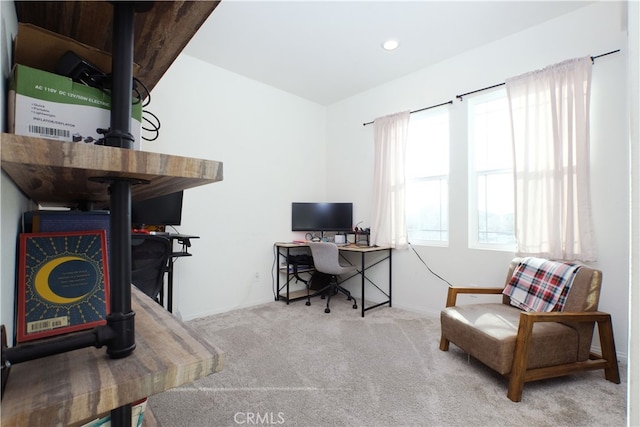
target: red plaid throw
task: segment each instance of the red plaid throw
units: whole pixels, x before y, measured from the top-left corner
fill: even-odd
[[[511,303],[525,311],[547,312],[563,310],[565,302],[574,278],[580,266],[576,264],[552,261],[531,257],[522,259],[514,271],[513,276],[503,291],[503,293],[511,298]]]

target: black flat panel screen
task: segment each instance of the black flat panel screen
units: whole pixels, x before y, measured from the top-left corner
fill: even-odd
[[[353,203],[298,203],[294,202],[292,205],[292,231],[329,231],[344,232],[351,231],[353,227]]]
[[[132,203],[131,217],[131,221],[134,226],[151,225],[180,225],[181,221],[183,194],[183,191],[178,192],[158,197],[135,202]]]

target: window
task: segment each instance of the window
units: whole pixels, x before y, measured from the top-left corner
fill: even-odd
[[[413,244],[444,244],[448,242],[449,236],[449,177],[449,112],[446,108],[412,115],[410,122],[405,164],[406,184],[406,219],[409,242]]]
[[[506,91],[502,89],[494,92],[469,99],[468,103],[469,113],[469,217],[470,221],[469,232],[470,247],[478,247],[515,250],[514,214],[513,155],[509,109]]]

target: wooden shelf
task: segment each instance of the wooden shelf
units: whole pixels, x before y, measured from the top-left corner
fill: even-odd
[[[286,293],[280,293],[279,295],[282,300],[286,301],[291,302],[305,298],[307,298],[307,290],[305,289],[301,289],[303,290],[291,291],[289,293],[289,297],[287,300]],[[311,291],[311,296],[315,296],[313,291]]]
[[[12,367],[2,401],[1,422],[2,426],[22,426],[67,425],[95,419],[97,414],[107,413],[112,409],[196,380],[222,370],[224,355],[136,288],[132,287],[132,307],[135,312],[136,348],[131,356],[121,359],[109,359],[105,349],[87,348],[18,364]]]
[[[134,23],[134,62],[140,66],[140,70],[136,77],[151,91],[189,41],[218,5],[219,1],[163,1],[147,2],[153,6],[148,11],[136,13]],[[68,37],[108,53],[112,52],[112,35],[113,5],[106,1],[15,1],[18,22],[30,23]]]
[[[223,166],[221,162],[141,151],[43,139],[7,134],[2,134],[0,143],[1,167],[26,196],[38,203],[56,206],[66,206],[73,207],[82,202],[93,202],[96,208],[108,207],[109,197],[107,184],[91,181],[98,177],[129,178],[149,181],[149,184],[141,184],[132,186],[132,200],[141,200],[223,180]]]
[[[106,208],[108,200],[107,185],[90,181],[88,179],[103,176],[139,179],[151,182],[147,185],[135,185],[132,189],[132,200],[140,200],[222,180],[222,166],[219,162],[145,152],[61,142],[2,134],[1,149],[2,167],[26,196],[38,203],[54,206],[73,206],[92,201],[95,208]],[[153,2],[137,2],[136,8],[141,10],[134,15],[134,62],[140,66],[136,76],[151,91],[193,36],[218,5],[219,1],[157,1]],[[17,21],[36,25],[108,53],[112,53],[113,5],[108,1],[15,1]]]
[[[12,367],[2,403],[1,426],[39,425],[76,425],[90,421],[111,410],[222,370],[222,354],[136,288],[132,288],[132,307],[135,312],[136,349],[129,357],[115,360],[108,357],[105,349],[85,348],[19,364]],[[222,162],[117,148],[56,141],[1,133],[0,146],[1,168],[27,197],[39,204],[74,207],[80,204],[101,208],[109,208],[108,179],[129,179],[145,183],[132,186],[132,200],[141,200],[219,181],[223,178]],[[151,91],[199,28],[218,5],[219,1],[156,1],[152,2],[136,2],[136,7],[148,11],[136,13],[134,19],[134,62],[139,65],[136,77]],[[73,39],[108,53],[112,52],[113,5],[106,1],[15,1],[18,22],[30,23]]]

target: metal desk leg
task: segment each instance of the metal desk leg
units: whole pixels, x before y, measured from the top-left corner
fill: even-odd
[[[280,290],[281,292],[280,283],[280,257],[285,256],[281,251],[281,247],[276,247],[276,291],[275,300],[278,301],[280,300]],[[287,306],[289,303],[289,284],[290,278],[288,261],[290,252],[290,248],[286,247],[286,259],[285,257],[286,264],[286,294],[285,298]]]
[[[365,318],[365,254],[363,251],[361,254],[361,293],[362,297],[361,308],[361,317]]]
[[[290,279],[289,265],[290,253],[290,249],[291,248],[287,247],[286,258],[285,263],[286,261],[286,304],[289,305],[290,301],[290,296],[289,292],[290,290],[289,285],[291,278]]]
[[[389,307],[392,307],[392,249],[389,249],[388,252],[389,273]]]
[[[168,261],[169,265],[168,264],[167,297],[167,310],[172,313],[173,299],[173,267],[174,259],[170,256]]]

